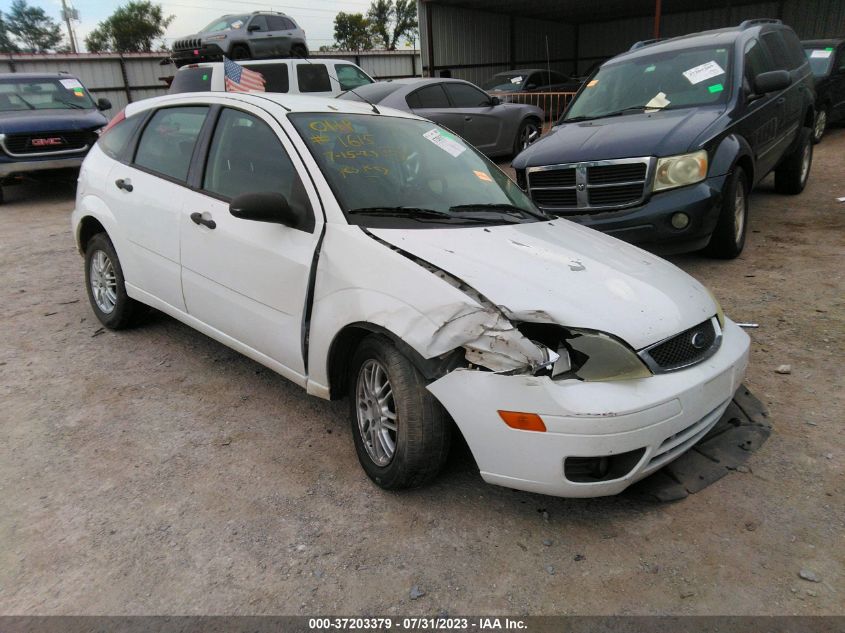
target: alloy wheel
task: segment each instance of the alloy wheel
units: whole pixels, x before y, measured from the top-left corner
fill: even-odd
[[[359,432],[368,455],[375,464],[381,467],[387,466],[392,460],[396,451],[397,435],[397,416],[392,387],[385,367],[377,359],[369,359],[361,367],[358,374],[356,390],[356,406]]]
[[[740,181],[736,188],[734,206],[734,237],[736,244],[740,244],[744,230],[746,218],[746,194],[745,190]]]
[[[104,251],[98,250],[92,255],[90,266],[90,285],[95,304],[99,310],[105,314],[111,314],[115,308],[117,301],[117,281],[115,269],[111,260]]]

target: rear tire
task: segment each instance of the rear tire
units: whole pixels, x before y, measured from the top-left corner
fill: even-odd
[[[304,59],[308,57],[308,53],[306,48],[301,45],[295,45],[291,50],[291,57],[295,58]]]
[[[248,47],[243,45],[237,45],[232,48],[231,54],[233,60],[246,60],[251,59],[252,56]]]
[[[513,151],[513,155],[516,156],[539,138],[540,132],[540,127],[538,122],[534,119],[525,119],[519,126],[514,143]]]
[[[797,148],[782,161],[775,171],[775,188],[778,193],[790,195],[800,194],[804,189],[809,177],[813,154],[812,128],[802,128],[801,133],[801,139]]]
[[[106,327],[113,330],[123,329],[135,324],[144,306],[128,296],[125,287],[125,282],[118,256],[108,236],[104,233],[98,233],[87,242],[85,253],[85,274],[86,288],[90,304],[99,321]]]
[[[707,255],[721,259],[734,259],[743,251],[747,231],[748,203],[750,188],[744,168],[737,166],[729,178],[723,193],[722,207],[716,227],[705,250]]]
[[[440,404],[427,389],[424,377],[402,353],[384,336],[372,335],[363,340],[354,354],[349,377],[350,393],[350,421],[357,454],[364,471],[379,486],[388,490],[416,487],[431,481],[440,471],[448,455],[451,437],[451,428],[448,415]]]
[[[822,139],[826,131],[829,120],[829,115],[828,106],[822,106],[817,113],[814,123],[813,134],[813,143],[818,144]]]

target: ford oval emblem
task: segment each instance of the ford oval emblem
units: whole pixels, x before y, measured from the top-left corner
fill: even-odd
[[[704,348],[706,344],[705,335],[700,331],[693,334],[690,340],[691,344],[695,349],[700,350]]]

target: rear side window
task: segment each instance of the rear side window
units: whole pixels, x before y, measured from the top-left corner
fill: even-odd
[[[176,72],[168,92],[170,94],[189,92],[194,92],[211,91],[211,86],[212,68],[208,67],[197,67],[195,68],[183,68]]]
[[[277,16],[266,16],[269,31],[279,31],[287,29],[284,18]]]
[[[284,30],[295,30],[297,27],[293,21],[291,19],[287,18],[281,18],[283,22],[284,26],[283,25]]]
[[[776,69],[782,70],[783,69],[790,70],[796,68],[797,66],[780,32],[775,31],[762,34],[762,40],[766,47],[774,64]]]
[[[161,109],[153,115],[141,136],[134,161],[138,166],[180,181],[186,180],[193,151],[207,112],[207,107],[192,106]]]
[[[440,84],[437,84],[424,87],[406,96],[406,101],[409,107],[413,109],[426,108],[446,108],[451,107],[445,92]]]
[[[327,68],[325,64],[312,64],[306,63],[297,65],[297,77],[300,93],[315,92],[331,92],[332,90]]]
[[[265,80],[265,91],[270,92],[288,93],[289,89],[289,79],[288,66],[285,64],[242,64],[243,67],[258,73],[262,75]]]
[[[371,79],[354,65],[344,64],[335,64],[336,75],[342,90],[347,90],[354,89],[360,86],[372,83]]]
[[[453,107],[464,108],[482,107],[490,105],[490,97],[485,93],[470,85],[459,83],[448,83],[444,86],[452,102]],[[539,76],[533,74],[529,80],[532,84],[535,80],[539,81]]]
[[[144,117],[141,115],[135,115],[125,119],[111,128],[100,137],[98,141],[98,145],[102,150],[106,154],[113,159],[120,160],[124,157],[124,153],[129,141],[136,133]]]

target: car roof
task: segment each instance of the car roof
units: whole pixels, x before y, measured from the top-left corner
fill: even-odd
[[[523,74],[537,72],[545,72],[547,69],[535,68],[523,68],[519,69],[515,69],[501,72],[495,74],[494,76],[507,75],[519,74]]]
[[[437,83],[472,83],[465,80],[454,78],[444,78],[414,77],[412,78],[406,78],[390,79],[386,80],[387,83],[391,83],[405,85],[421,85]]]
[[[239,64],[259,65],[280,64],[286,64],[290,63],[299,64],[317,64],[327,62],[348,64],[361,68],[353,62],[346,59],[336,58],[313,57],[304,59],[295,58],[275,59],[261,59],[231,60]],[[200,62],[188,64],[181,67],[176,71],[192,68],[199,67],[205,68],[212,67],[222,67],[225,62],[219,61],[212,62]]]
[[[372,105],[357,101],[283,93],[251,93],[205,92],[181,93],[151,98],[129,104],[125,110],[128,117],[136,112],[181,102],[203,103],[214,104],[223,99],[239,101],[261,107],[267,105],[268,100],[286,109],[289,113],[308,112],[346,113],[351,114],[374,114]],[[379,113],[383,115],[419,119],[415,114],[380,106]]]
[[[12,78],[23,79],[53,79],[70,78],[77,79],[74,75],[65,72],[53,73],[24,73],[17,72],[13,73],[0,73],[0,79]]]
[[[801,43],[804,47],[835,47],[845,42],[845,38],[830,38],[828,39],[802,40]]]

